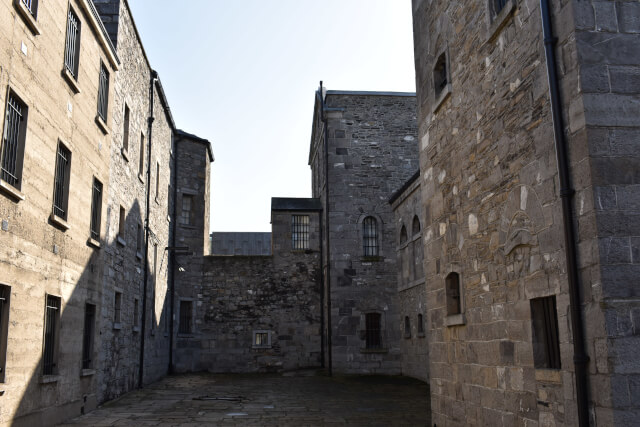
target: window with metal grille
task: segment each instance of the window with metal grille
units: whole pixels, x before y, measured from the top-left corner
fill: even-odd
[[[60,141],[58,144],[55,173],[54,188],[53,214],[67,221],[67,214],[70,172],[71,158],[71,153]]]
[[[454,315],[461,314],[462,310],[461,303],[461,291],[460,286],[459,273],[453,272],[446,277],[445,282],[446,289],[447,309],[447,315]]]
[[[309,215],[292,215],[292,249],[309,249]]]
[[[364,219],[363,224],[363,244],[364,256],[378,256],[379,252],[377,222],[375,218],[369,216]]]
[[[91,304],[86,304],[85,307],[84,328],[83,339],[82,362],[82,369],[89,369],[93,368],[93,346],[95,330],[95,305]]]
[[[46,301],[44,335],[43,368],[43,375],[53,375],[58,373],[58,363],[59,329],[61,301],[60,297],[46,295]]]
[[[557,313],[556,308],[556,296],[550,296],[530,300],[531,313],[532,319],[532,339],[534,358],[534,368],[553,369],[561,369],[561,364],[559,342]]]
[[[448,74],[447,65],[446,52],[443,52],[438,58],[434,67],[433,75],[434,79],[434,85],[436,99],[446,87],[448,83]]]
[[[114,297],[114,323],[120,324],[121,322],[122,300],[122,293],[117,291],[116,290]]]
[[[3,383],[5,378],[6,357],[7,349],[9,316],[10,300],[10,287],[5,285],[0,285],[0,383]]]
[[[99,77],[98,100],[98,108],[97,112],[101,119],[106,122],[107,118],[108,105],[109,85],[109,73],[105,65],[101,62]]]
[[[78,75],[79,56],[80,44],[80,37],[81,23],[73,9],[70,6],[68,13],[66,40],[65,47],[65,67],[77,81]]]
[[[141,133],[140,137],[139,158],[139,169],[138,173],[140,177],[142,177],[144,172],[144,155],[145,139],[144,134]]]
[[[423,316],[422,314],[418,314],[418,334],[424,334],[424,327]]]
[[[192,333],[193,327],[193,315],[192,311],[193,309],[193,305],[192,301],[186,301],[182,300],[180,303],[180,314],[179,333],[184,334],[188,334]]]
[[[38,0],[21,0],[21,1],[29,12],[36,18],[38,6]]]
[[[122,205],[119,208],[119,215],[118,232],[118,236],[122,239],[124,239],[125,233],[125,228],[126,216],[125,209]]]
[[[382,348],[381,329],[381,315],[378,313],[366,313],[365,318],[365,333],[366,349],[377,349]]]
[[[101,182],[94,178],[93,183],[92,195],[91,218],[91,223],[90,228],[91,238],[97,241],[101,240],[100,239],[101,218],[102,196],[102,191],[103,187]]]
[[[124,152],[128,152],[129,142],[130,114],[130,110],[127,104],[125,103],[124,115],[123,126],[123,142],[122,149]]]
[[[193,196],[189,195],[182,195],[182,206],[180,217],[180,224],[186,225],[190,225],[192,221],[191,220],[192,212]]]
[[[0,153],[1,158],[0,169],[0,178],[4,181],[17,189],[21,189],[21,180],[26,132],[27,114],[28,110],[25,104],[10,90],[7,99],[2,145]]]
[[[411,329],[410,320],[409,316],[405,316],[404,321],[404,334],[405,338],[407,338],[411,337]]]

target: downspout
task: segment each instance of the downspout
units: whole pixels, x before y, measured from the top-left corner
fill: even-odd
[[[177,211],[177,185],[178,163],[178,143],[182,140],[174,134],[172,136],[174,142],[173,147],[173,171],[172,182],[173,194],[172,196],[173,204],[171,216],[171,237],[170,246],[173,250],[168,250],[168,253],[171,258],[170,283],[171,283],[170,302],[170,313],[169,362],[168,371],[170,375],[174,373],[173,362],[174,326],[175,286],[176,254],[174,249],[177,229],[176,219]]]
[[[152,125],[154,121],[154,84],[158,77],[157,72],[152,69],[149,88],[149,112],[148,123],[147,146],[146,201],[144,226],[145,232],[144,263],[144,270],[142,311],[140,357],[139,364],[139,388],[143,388],[144,361],[146,322],[147,313],[146,312],[147,292],[149,276],[149,262],[148,257],[149,237],[150,197],[150,165],[152,138]]]
[[[567,144],[564,132],[564,125],[562,117],[562,104],[556,68],[556,60],[554,50],[557,40],[553,35],[551,27],[551,11],[547,0],[540,0],[541,9],[544,43],[548,76],[558,169],[562,205],[566,259],[570,299],[570,312],[573,340],[575,379],[579,426],[589,426],[588,386],[587,381],[587,366],[589,359],[585,351],[584,335],[581,305],[580,288],[577,264],[577,254],[573,221],[573,211],[572,200],[575,193],[570,184],[569,165],[567,157]]]

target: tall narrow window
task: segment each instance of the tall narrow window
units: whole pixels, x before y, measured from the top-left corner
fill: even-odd
[[[459,273],[453,272],[446,277],[445,282],[446,289],[447,311],[447,315],[456,315],[462,313],[461,300],[461,293],[460,286]]]
[[[180,316],[179,333],[184,334],[188,334],[192,333],[193,323],[193,315],[192,311],[193,309],[193,305],[192,301],[186,301],[182,300],[184,301],[180,301]]]
[[[404,225],[401,227],[400,236],[400,245],[402,245],[406,243],[408,239],[407,234],[406,228]]]
[[[46,296],[44,335],[43,368],[43,375],[53,375],[58,373],[58,362],[59,332],[61,301],[60,297],[49,295]]]
[[[377,222],[375,218],[369,216],[364,219],[363,224],[363,242],[364,256],[378,256],[379,252],[378,235],[377,226]]]
[[[95,305],[91,304],[86,304],[85,307],[84,328],[83,341],[83,350],[82,369],[93,369],[93,345],[95,333]]]
[[[191,225],[192,221],[192,208],[193,196],[189,195],[182,195],[182,206],[180,218],[180,223],[184,225]]]
[[[140,138],[139,159],[139,169],[138,173],[140,177],[142,177],[144,172],[144,153],[145,139],[144,134],[141,133]]]
[[[78,76],[79,55],[80,45],[80,35],[81,25],[77,15],[75,13],[70,6],[68,13],[67,30],[65,48],[65,67],[73,77],[77,80]]]
[[[3,383],[5,379],[6,356],[7,350],[9,315],[10,301],[10,287],[5,285],[0,285],[0,383]]]
[[[554,369],[561,369],[561,364],[558,331],[558,326],[555,296],[549,296],[530,300],[531,313],[532,319],[532,334],[534,358],[534,366],[537,368]]]
[[[410,320],[409,316],[405,316],[404,321],[404,337],[406,338],[410,338],[411,336],[411,329]]]
[[[412,236],[414,236],[419,233],[420,233],[421,229],[420,222],[417,216],[414,216],[412,223]]]
[[[125,225],[126,219],[125,208],[122,206],[120,206],[119,211],[118,237],[124,240],[125,232]]]
[[[119,324],[121,323],[122,301],[122,293],[117,291],[115,292],[114,301],[114,316],[113,320],[115,324]]]
[[[309,215],[292,215],[292,249],[309,249]]]
[[[130,110],[127,104],[125,103],[123,126],[123,142],[122,149],[124,153],[128,152],[129,145],[130,115]]]
[[[28,108],[12,91],[9,91],[6,107],[2,145],[0,153],[0,178],[7,183],[19,190],[21,188],[24,151]]]
[[[365,327],[366,325],[365,333],[366,349],[378,349],[382,347],[381,330],[381,315],[378,313],[367,313],[365,316]]]
[[[106,123],[107,117],[108,106],[109,84],[109,73],[104,63],[101,62],[99,77],[98,100],[98,104],[97,111],[100,118]]]
[[[160,166],[159,162],[157,162],[156,166],[156,174],[155,193],[155,198],[157,202],[159,198],[159,192],[160,172]]]
[[[91,218],[91,224],[90,228],[91,238],[97,241],[101,240],[100,239],[101,218],[102,198],[102,186],[101,182],[94,178],[93,183],[92,195]]]
[[[424,325],[423,316],[422,314],[418,314],[418,321],[417,325],[418,329],[418,334],[424,334]]]
[[[59,141],[57,152],[54,185],[54,191],[53,214],[67,221],[67,214],[69,186],[71,158],[71,152]]]
[[[433,75],[434,79],[434,85],[436,99],[446,87],[448,83],[448,74],[447,65],[446,52],[443,52],[438,58],[434,67]]]

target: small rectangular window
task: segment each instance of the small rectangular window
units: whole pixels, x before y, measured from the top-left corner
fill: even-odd
[[[409,316],[405,316],[404,321],[404,337],[406,338],[410,338],[411,336],[411,329],[410,318]]]
[[[70,174],[71,156],[71,152],[59,141],[57,152],[54,185],[54,193],[53,214],[67,221],[68,211],[68,201]]]
[[[65,48],[65,66],[72,76],[77,80],[78,76],[79,55],[80,47],[80,37],[81,23],[77,16],[70,6],[68,13],[67,30]]]
[[[292,215],[292,249],[309,249],[309,215]]]
[[[182,195],[182,206],[180,218],[180,224],[187,225],[192,225],[192,216],[193,196],[189,195]]]
[[[93,183],[92,195],[91,218],[91,223],[90,228],[91,238],[97,241],[101,240],[100,239],[101,218],[102,198],[102,191],[103,187],[101,182],[94,178]]]
[[[95,333],[95,305],[91,304],[86,304],[85,309],[83,344],[83,352],[82,369],[93,369],[93,345]]]
[[[122,149],[124,152],[128,152],[129,143],[130,111],[130,110],[127,104],[125,103],[124,115],[123,126],[123,142]]]
[[[530,302],[532,321],[532,336],[535,368],[544,369],[561,369],[561,364],[558,331],[558,326],[556,306],[556,297],[554,296],[532,299]]]
[[[50,295],[46,295],[46,301],[45,316],[44,335],[43,358],[43,375],[54,375],[58,373],[58,358],[60,317],[61,301],[60,297]]]
[[[27,115],[28,109],[24,103],[11,91],[9,91],[6,107],[2,145],[0,153],[0,178],[20,191],[21,186],[24,151],[27,126]]]
[[[5,375],[6,359],[8,335],[10,300],[10,287],[5,285],[0,285],[0,383],[5,382]]]
[[[365,316],[365,333],[366,349],[377,349],[382,348],[381,329],[381,315],[378,313],[367,313]]]
[[[122,239],[124,239],[125,235],[125,225],[126,219],[125,208],[122,206],[120,206],[119,211],[118,237]]]
[[[115,292],[114,301],[114,320],[113,318],[114,323],[119,324],[121,323],[122,300],[122,293],[117,291]]]
[[[257,348],[269,348],[272,346],[271,339],[271,331],[265,330],[257,330],[253,332],[252,347]]]
[[[193,309],[193,305],[192,301],[180,301],[180,314],[179,333],[184,334],[188,334],[192,333],[193,329],[193,315],[192,311]]]
[[[98,104],[97,111],[100,118],[106,123],[107,117],[108,106],[109,84],[109,73],[104,63],[101,62],[99,77],[98,100]]]
[[[144,172],[144,155],[145,139],[144,134],[141,133],[140,138],[139,159],[139,169],[138,173],[140,177],[142,177]]]

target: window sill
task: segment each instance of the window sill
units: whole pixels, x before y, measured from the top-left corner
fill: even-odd
[[[383,354],[388,353],[388,349],[384,348],[377,349],[373,349],[361,348],[360,351],[360,353],[369,354]]]
[[[493,42],[497,38],[501,31],[506,25],[509,19],[513,14],[516,8],[514,0],[508,0],[507,2],[498,15],[493,18],[490,23],[487,32],[486,44]]]
[[[113,330],[121,330],[122,328],[122,324],[119,322],[114,322],[113,325]]]
[[[465,325],[466,323],[466,319],[464,313],[459,314],[451,315],[446,316],[444,320],[445,326],[456,326]]]
[[[126,247],[127,245],[127,244],[123,237],[119,236],[117,236],[116,241],[120,246]]]
[[[49,219],[51,223],[64,231],[68,231],[70,227],[68,223],[62,218],[52,213],[49,218]]]
[[[24,194],[10,184],[3,180],[0,180],[0,190],[15,201],[18,202],[26,200]]]
[[[138,173],[137,178],[138,176],[139,181],[144,184],[144,179],[141,173]]]
[[[65,66],[62,70],[62,75],[75,94],[79,94],[81,91],[75,78],[71,73]]]
[[[561,384],[562,382],[562,371],[558,369],[535,368],[535,377],[536,381],[548,383]]]
[[[97,249],[99,249],[101,248],[101,244],[98,240],[91,238],[90,237],[87,241],[87,245],[91,246]]]
[[[436,114],[438,112],[445,102],[450,96],[452,92],[452,86],[449,82],[446,86],[437,97],[434,102],[433,110],[433,114]]]
[[[271,349],[272,347],[271,345],[267,346],[257,346],[253,345],[252,348],[253,349],[261,350],[262,348],[262,350],[267,349]]]
[[[56,383],[59,381],[60,377],[60,375],[42,375],[40,378],[40,384],[45,384]]]
[[[41,33],[38,27],[36,19],[33,15],[23,3],[21,0],[14,0],[14,5],[29,28],[35,36],[40,35]]]
[[[109,131],[106,122],[99,116],[101,115],[96,115],[95,121],[98,126],[103,133],[103,134],[108,135],[109,133]]]
[[[360,258],[361,263],[362,262],[380,262],[384,261],[384,257],[380,256],[364,256]]]
[[[95,375],[95,370],[93,369],[82,369],[80,375],[82,377],[86,377]]]

